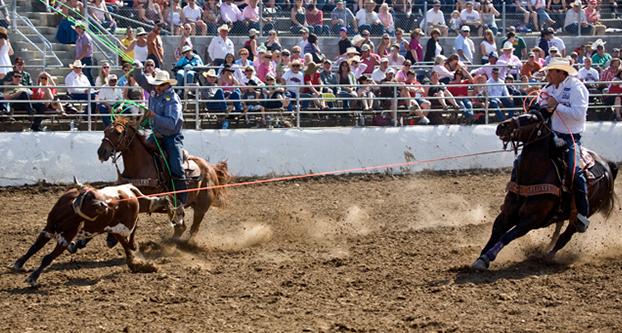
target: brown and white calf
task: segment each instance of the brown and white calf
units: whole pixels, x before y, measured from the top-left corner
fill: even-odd
[[[48,215],[47,223],[34,243],[24,256],[20,257],[12,267],[20,272],[28,259],[36,253],[53,238],[57,241],[53,251],[43,258],[40,266],[30,274],[26,281],[34,287],[41,273],[56,258],[67,249],[68,245],[74,240],[89,239],[99,234],[106,233],[112,234],[122,245],[125,251],[128,266],[132,272],[143,271],[155,271],[155,267],[141,262],[133,254],[138,249],[134,239],[139,212],[145,212],[149,213],[160,210],[169,210],[170,202],[168,198],[146,198],[134,185],[127,184],[97,189],[87,186],[81,186],[69,190],[60,197]]]

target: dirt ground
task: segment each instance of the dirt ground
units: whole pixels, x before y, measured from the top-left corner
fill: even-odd
[[[209,211],[195,244],[173,244],[167,241],[172,231],[163,216],[141,216],[137,235],[144,257],[157,265],[158,273],[130,274],[120,246],[108,250],[101,235],[77,255],[63,254],[41,277],[39,288],[29,288],[25,282],[26,274],[0,267],[0,331],[5,332],[119,332],[481,332],[622,332],[622,213],[619,208],[607,222],[595,216],[588,232],[575,237],[553,265],[535,257],[553,229],[537,231],[505,248],[489,272],[473,272],[468,269],[490,234],[491,224],[501,204],[507,172],[480,174],[340,177],[230,189],[227,207]],[[59,188],[34,187],[0,190],[0,252],[4,268],[25,252],[45,222],[46,215],[63,189]],[[52,247],[50,243],[25,266],[31,270]],[[617,180],[617,192],[622,194],[622,181]]]

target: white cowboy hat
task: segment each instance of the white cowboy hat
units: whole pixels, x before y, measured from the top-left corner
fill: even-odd
[[[173,79],[170,78],[170,76],[168,72],[163,70],[159,70],[157,71],[156,72],[155,77],[149,76],[147,76],[147,80],[149,84],[157,86],[160,85],[168,83],[172,85],[176,85],[177,84],[177,80]]]
[[[135,31],[135,35],[138,36],[146,35],[148,34],[143,27],[138,27]]]
[[[214,69],[211,69],[206,72],[203,72],[202,75],[207,78],[210,77],[217,78],[217,77],[216,73]]]
[[[183,54],[189,51],[192,51],[192,47],[188,45],[184,45],[181,50],[182,55]]]
[[[70,63],[69,68],[73,69],[74,68],[83,68],[84,66],[81,61],[81,60],[77,59],[79,60],[75,60],[71,65]]]
[[[513,44],[510,42],[508,41],[503,44],[502,50],[510,50],[514,49]]]
[[[603,46],[603,48],[606,43],[606,41],[604,41],[601,39],[597,39],[597,40],[593,42],[591,46],[593,48],[591,49],[595,49],[599,46]]]
[[[545,67],[540,70],[542,71],[546,71],[556,69],[554,70],[558,70],[565,71],[569,75],[573,76],[578,74],[578,71],[571,65],[569,59],[554,57],[551,61],[548,66]]]
[[[222,30],[230,31],[230,29],[228,25],[226,24],[222,24],[222,25],[218,27],[218,31],[220,32]]]

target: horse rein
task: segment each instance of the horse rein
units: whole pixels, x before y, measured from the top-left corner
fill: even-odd
[[[122,124],[116,126],[122,126],[123,130],[123,136],[121,141],[120,139],[120,143],[127,142],[123,147],[116,146],[111,140],[106,137],[102,138],[102,142],[106,142],[112,147],[113,151],[111,158],[111,160],[115,166],[118,175],[122,175],[118,166],[118,161],[121,157],[123,152],[127,150],[130,146],[138,132],[139,131],[135,130],[133,136],[127,141],[127,134],[126,125],[120,125]]]
[[[522,127],[518,118],[519,117],[513,117],[512,120],[515,124],[516,128],[512,130],[509,140],[503,142],[503,148],[507,149],[508,144],[512,143],[511,144],[512,149],[517,156],[518,150],[522,147],[529,145],[542,140],[548,137],[552,132],[551,128],[548,126],[544,120],[540,120],[540,123],[532,129],[528,136],[528,140],[524,142],[519,142],[515,137],[518,130]],[[546,135],[542,136],[543,127],[549,131]],[[533,115],[537,117],[537,115]]]

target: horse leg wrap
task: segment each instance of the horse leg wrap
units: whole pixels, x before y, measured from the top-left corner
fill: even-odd
[[[487,251],[485,255],[481,256],[483,257],[487,257],[485,258],[488,259],[489,262],[493,261],[497,258],[496,257],[503,247],[505,245],[500,241]]]

